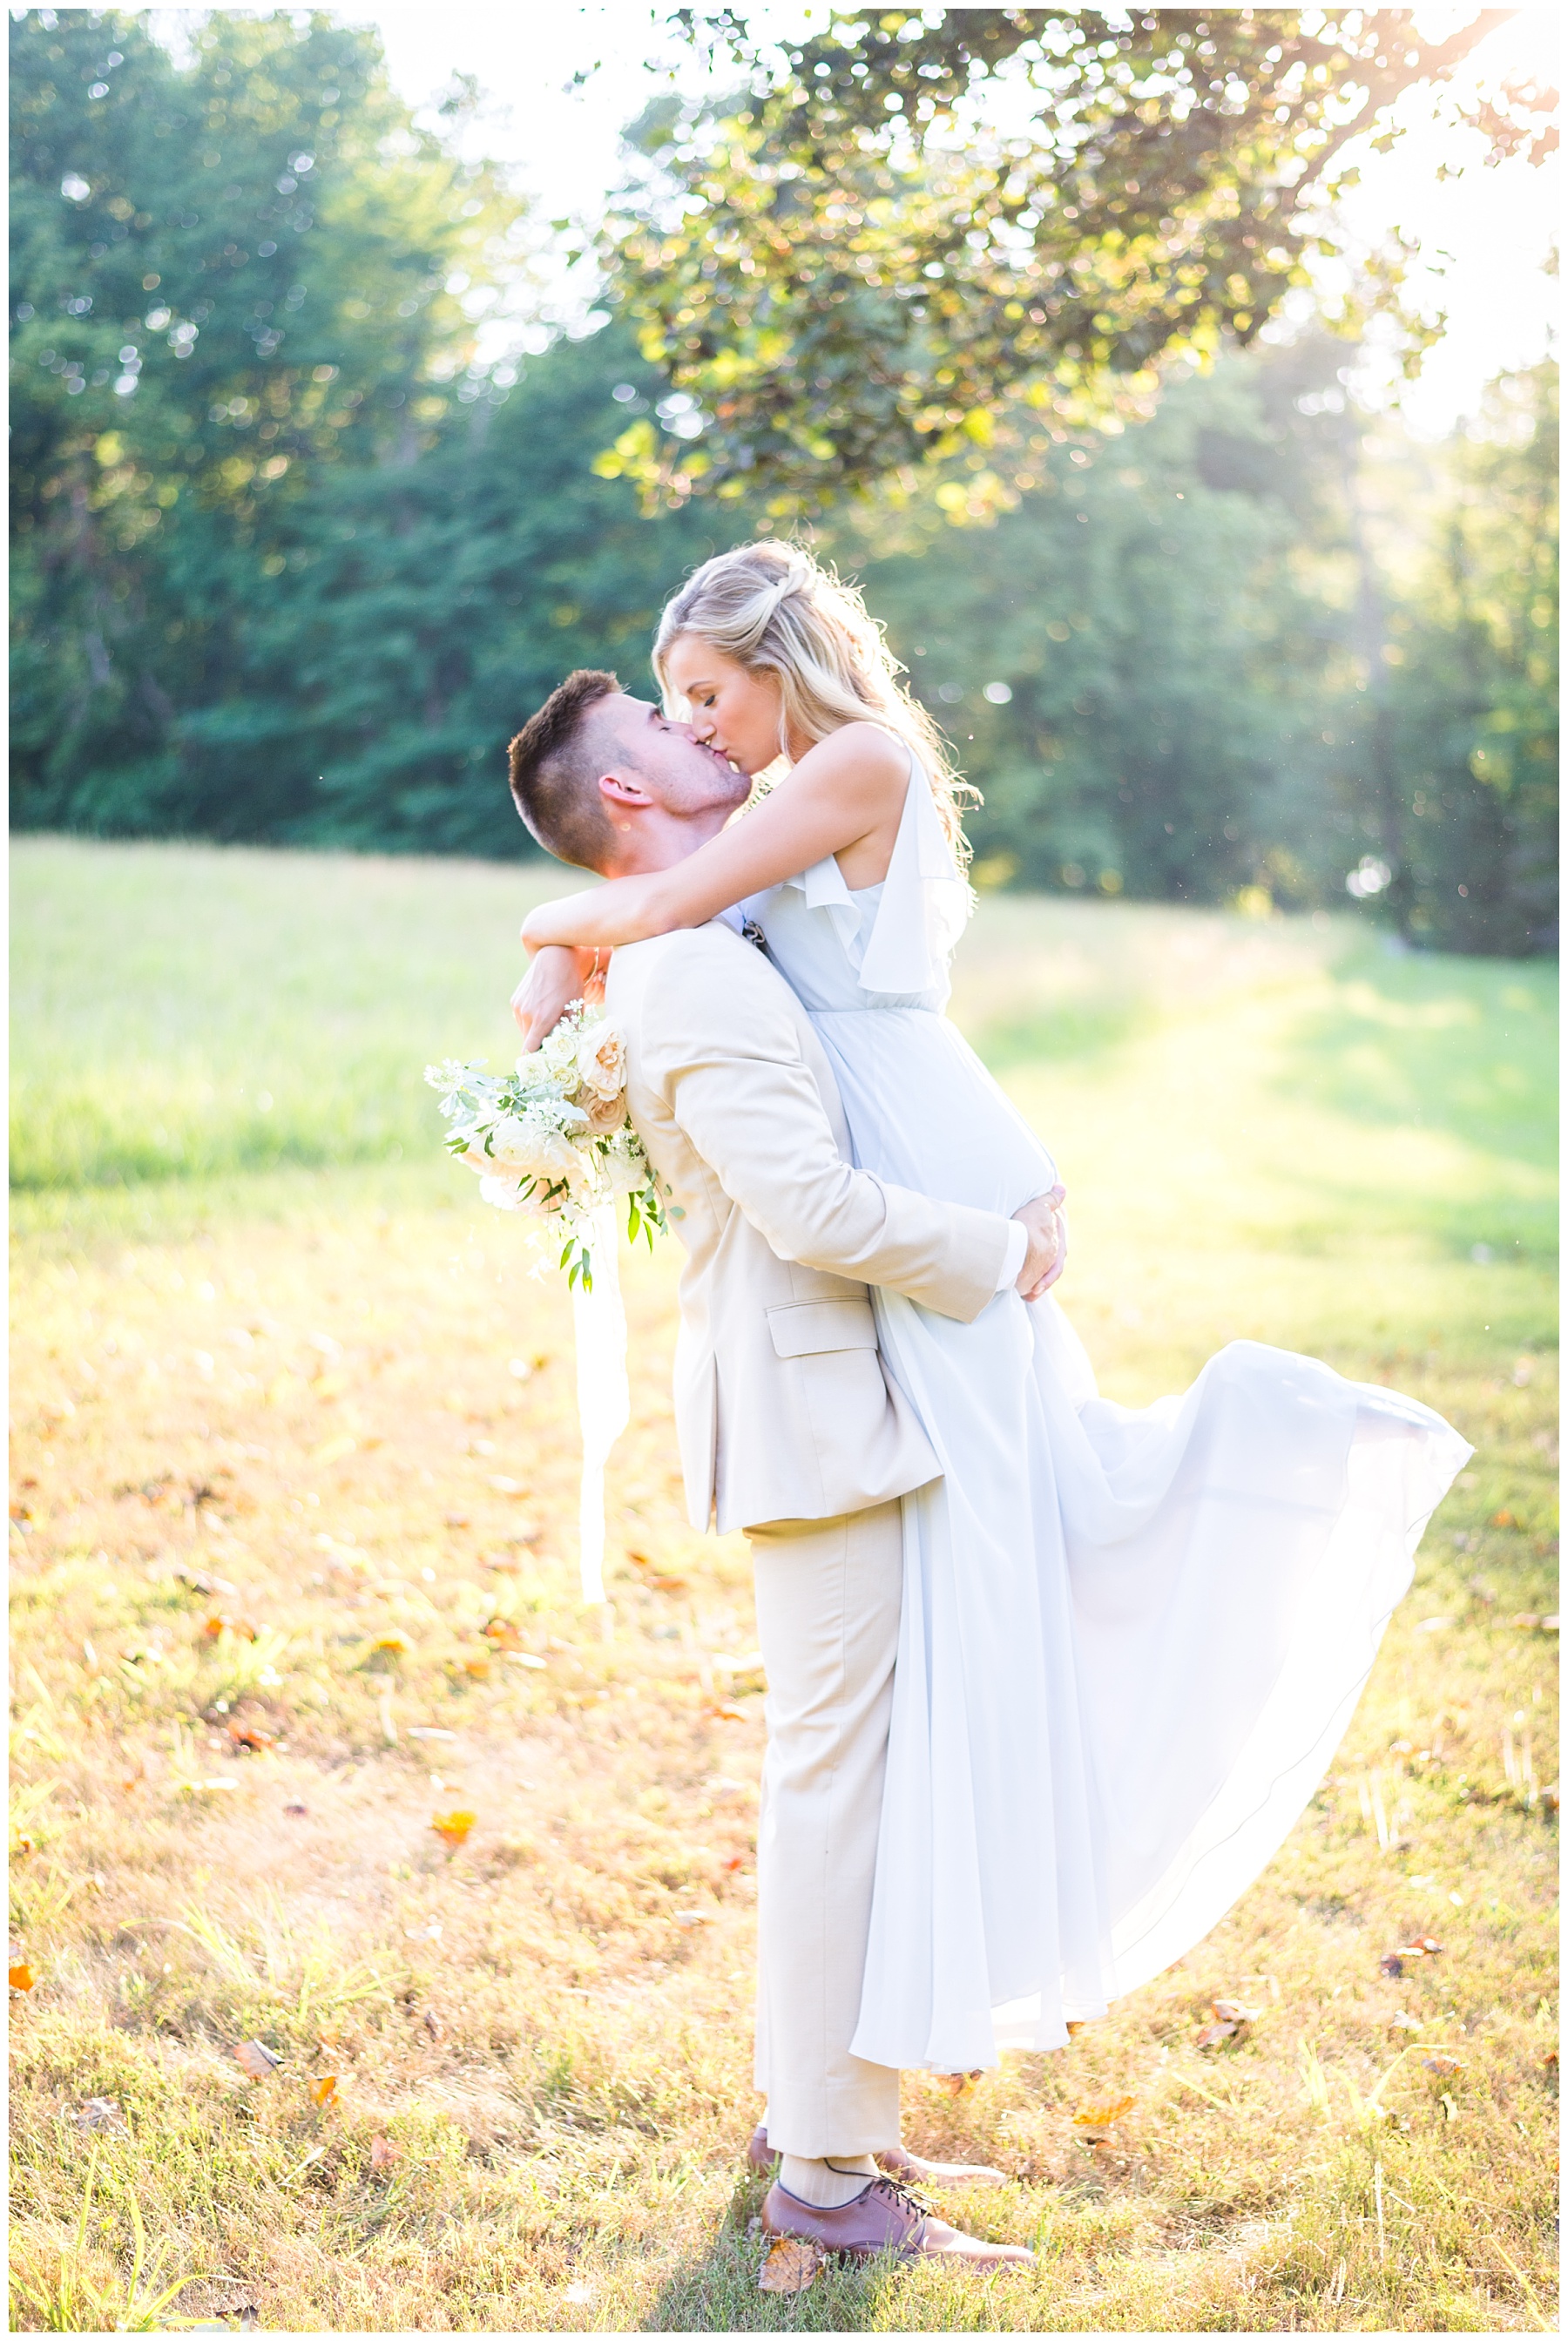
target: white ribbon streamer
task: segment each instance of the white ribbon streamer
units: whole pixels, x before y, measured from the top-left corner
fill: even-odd
[[[580,1555],[581,1598],[585,1603],[604,1603],[605,1468],[611,1448],[630,1419],[626,1322],[620,1285],[617,1206],[610,1200],[591,1212],[591,1290],[574,1287],[573,1302],[579,1409],[582,1447],[580,1516]]]

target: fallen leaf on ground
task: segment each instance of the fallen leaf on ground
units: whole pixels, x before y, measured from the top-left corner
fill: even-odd
[[[463,1843],[476,1823],[477,1815],[471,1811],[456,1810],[434,1818],[431,1826],[451,1848],[456,1848]]]
[[[687,1590],[689,1580],[678,1576],[660,1574],[650,1577],[644,1580],[651,1589],[660,1592],[672,1594]]]
[[[190,1589],[208,1598],[215,1595],[225,1598],[233,1598],[239,1589],[226,1580],[177,1566],[172,1572],[175,1579],[184,1584]]]
[[[1398,1947],[1398,1957],[1418,1958],[1442,1955],[1444,1947],[1434,1938],[1426,1936],[1417,1936],[1408,1944]]]
[[[432,2040],[439,2042],[444,2036],[444,2027],[438,2015],[432,2010],[426,2009],[423,2013],[422,2020],[424,2028]]]
[[[1196,2036],[1196,2045],[1199,2050],[1208,2050],[1241,2035],[1247,2027],[1234,2022],[1221,2021],[1203,2026]]]
[[[1517,1524],[1514,1513],[1507,1507],[1501,1509],[1491,1517],[1490,1525],[1500,1528],[1514,1528]]]
[[[402,1635],[394,1632],[377,1638],[371,1645],[372,1653],[381,1652],[394,1656],[405,1655],[409,1647],[407,1640]]]
[[[739,1854],[729,1858],[722,1866],[727,1872],[738,1872],[743,1868],[743,1857]]]
[[[258,2079],[268,2077],[279,2067],[283,2060],[280,2056],[258,2040],[253,2039],[234,2047],[232,2054],[243,2071],[252,2077]]]
[[[500,1649],[506,1650],[521,1650],[523,1647],[521,1637],[512,1621],[498,1617],[491,1619],[482,1630],[485,1636]]]
[[[1404,1977],[1404,1964],[1403,1959],[1396,1952],[1382,1955],[1379,1960],[1379,1972],[1384,1977],[1396,1979]]]
[[[310,2094],[314,2103],[320,2107],[326,2108],[333,2103],[337,2095],[337,2077],[333,2075],[325,2075],[310,2083]]]
[[[745,1718],[741,1710],[732,1706],[714,1703],[705,1707],[703,1710],[704,1718],[712,1720],[742,1721]]]
[[[292,1800],[283,1807],[284,1815],[291,1817],[303,1817],[307,1815],[309,1808],[303,1801]]]
[[[1437,2053],[1422,2058],[1424,2068],[1435,2074],[1447,2075],[1463,2069],[1463,2060],[1444,2053]]]
[[[949,2096],[958,2097],[981,2077],[981,2068],[972,2070],[948,2073],[933,2073],[930,2077],[935,2086]]]
[[[264,1752],[274,1745],[272,1736],[252,1724],[231,1720],[228,1726],[228,1735],[236,1746],[257,1752]]]
[[[9,1965],[8,1972],[10,1989],[24,1993],[30,1991],[35,1987],[35,1978],[30,1965],[24,1962]]]
[[[466,1674],[477,1680],[487,1680],[491,1673],[491,1662],[488,1658],[477,1657],[465,1659],[463,1669]]]
[[[1216,1998],[1211,2003],[1214,2016],[1217,2021],[1241,2027],[1247,2026],[1258,2020],[1263,2011],[1241,2002],[1224,1998]]]
[[[109,2098],[95,2096],[73,2110],[73,2117],[78,2127],[84,2131],[111,2130],[124,2132],[126,2127],[117,2104]]]
[[[1080,2106],[1072,2117],[1074,2127],[1090,2142],[1107,2137],[1112,2127],[1132,2109],[1136,2101],[1133,2095],[1125,2095],[1103,2101],[1092,2101]]]
[[[377,2135],[371,2141],[370,2161],[372,2171],[382,2171],[392,2167],[400,2157],[400,2149],[384,2137]]]
[[[811,2242],[793,2237],[779,2237],[773,2243],[762,2265],[759,2277],[759,2289],[764,2293],[794,2295],[804,2291],[814,2280],[824,2262],[825,2255]]]
[[[20,1832],[16,1838],[13,1853],[18,1856],[28,1855],[37,1850],[37,1841],[29,1832]]]

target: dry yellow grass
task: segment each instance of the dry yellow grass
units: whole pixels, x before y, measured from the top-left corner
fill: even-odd
[[[668,1399],[673,1261],[665,1250],[628,1269],[636,1414],[611,1468],[611,1629],[573,1599],[576,1448],[569,1318],[561,1291],[526,1277],[514,1230],[438,1160],[39,1197],[17,1247],[15,1337],[13,1952],[34,1979],[13,2001],[15,2329],[124,2329],[255,2311],[276,2329],[1546,2329],[1554,2316],[1553,1723],[1553,1394],[1539,1096],[1508,1101],[1506,1025],[1545,1014],[1538,972],[1345,959],[1342,935],[1004,903],[976,933],[968,1015],[1065,1159],[1077,1209],[1069,1304],[1111,1390],[1140,1400],[1238,1331],[1308,1348],[1441,1405],[1479,1449],[1437,1525],[1335,1773],[1276,1863],[1205,1945],[1056,2057],[1014,2058],[958,2099],[911,2077],[906,2135],[1015,2174],[961,2210],[982,2231],[1035,2241],[1038,2267],[987,2284],[940,2267],[830,2272],[797,2303],[758,2295],[748,2052],[760,1695],[744,1545],[696,1539],[680,1519]],[[1196,2038],[1216,1994],[1258,2011],[1248,2031],[1208,2051]],[[1126,2095],[1134,2106],[1095,2147],[1074,2114]],[[1387,1977],[1379,1957],[1424,1935],[1444,1948]],[[283,2060],[258,2081],[232,2053],[255,2038]],[[453,1811],[476,1817],[459,1844],[432,1828]]]

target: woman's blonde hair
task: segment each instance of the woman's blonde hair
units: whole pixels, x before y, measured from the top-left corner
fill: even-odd
[[[961,804],[979,794],[954,771],[946,744],[932,720],[899,680],[902,671],[866,609],[861,594],[799,547],[765,541],[740,546],[705,562],[672,598],[661,615],[653,652],[653,664],[668,707],[679,702],[665,669],[668,652],[678,636],[693,633],[750,672],[771,675],[780,687],[779,751],[787,756],[789,734],[817,742],[849,721],[876,721],[903,738],[923,762],[951,847],[962,869],[970,852],[961,826]]]

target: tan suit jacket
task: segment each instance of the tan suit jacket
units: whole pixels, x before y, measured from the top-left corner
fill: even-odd
[[[694,1526],[719,1530],[784,1519],[823,1519],[878,1505],[928,1482],[940,1468],[918,1420],[882,1367],[867,1285],[893,1288],[940,1313],[968,1323],[993,1299],[1010,1227],[1002,1216],[932,1200],[851,1167],[849,1132],[830,1068],[808,1017],[778,970],[728,927],[717,922],[617,949],[610,964],[606,1007],[628,1042],[628,1104],[685,1250],[674,1402],[689,1509]]]

